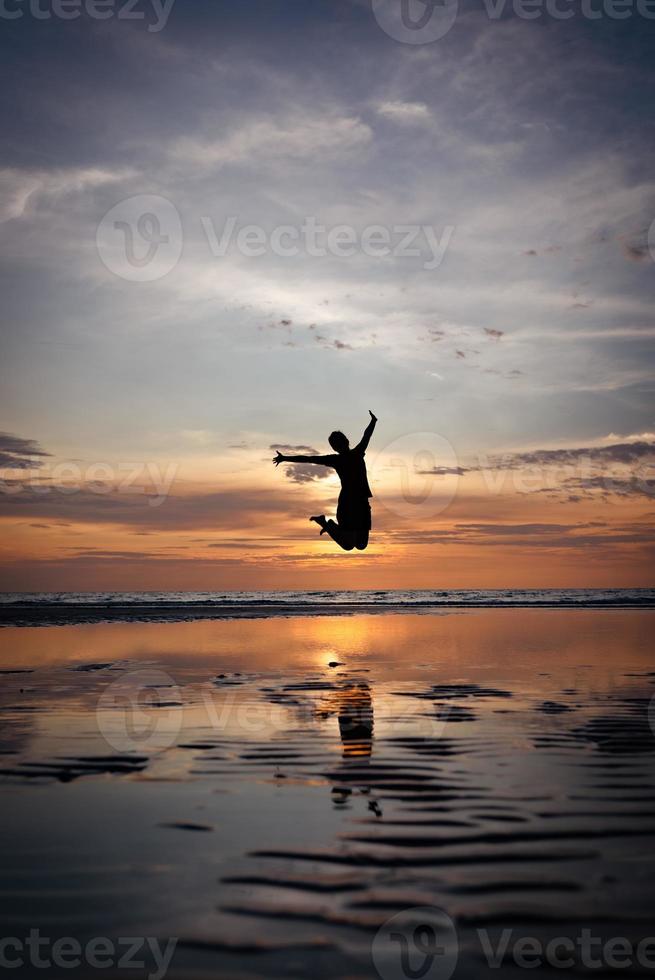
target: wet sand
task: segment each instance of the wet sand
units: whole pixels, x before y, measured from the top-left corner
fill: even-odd
[[[149,937],[178,939],[168,977],[403,977],[402,964],[374,938],[383,924],[400,912],[410,947],[425,907],[442,909],[452,922],[459,955],[435,961],[436,977],[499,976],[486,957],[512,931],[498,961],[502,976],[524,976],[515,956],[517,939],[577,941],[587,929],[603,943],[621,936],[634,947],[654,933],[655,725],[651,611],[494,609],[419,614],[356,615],[167,623],[123,623],[2,629],[0,779],[3,851],[2,916],[5,936],[24,937],[34,928],[49,937]],[[539,976],[587,973],[577,946],[571,968],[544,965]],[[633,976],[653,975],[644,956],[620,972]],[[123,968],[102,970],[103,976],[145,976],[148,970]],[[94,974],[84,967],[62,971],[65,976]],[[617,973],[603,960],[594,975]]]

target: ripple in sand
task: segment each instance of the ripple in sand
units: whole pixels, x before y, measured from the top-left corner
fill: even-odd
[[[84,776],[95,776],[104,774],[125,775],[141,772],[147,767],[149,760],[146,756],[117,756],[100,756],[80,757],[73,759],[61,759],[45,762],[24,761],[14,768],[0,768],[0,775],[22,779],[56,780],[62,782],[70,782]]]

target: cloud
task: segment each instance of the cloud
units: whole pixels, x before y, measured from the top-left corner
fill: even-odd
[[[318,455],[318,451],[310,446],[303,445],[280,444],[276,443],[270,445],[270,449],[276,452],[279,452],[285,455],[298,455],[302,454],[309,455]]]
[[[562,246],[558,245],[550,245],[545,247],[540,251],[533,248],[523,251],[523,255],[529,256],[548,255],[555,254],[562,250]]]
[[[637,441],[635,442],[624,442],[603,446],[593,446],[570,448],[533,450],[494,457],[494,462],[508,469],[516,469],[534,465],[570,464],[585,460],[599,463],[628,465],[646,459],[655,458],[655,441]]]
[[[222,138],[209,141],[193,137],[182,137],[173,146],[171,154],[175,161],[186,166],[192,165],[200,169],[214,169],[218,166],[243,164],[253,167],[267,166],[271,161],[293,160],[316,160],[320,161],[361,150],[371,142],[373,134],[369,126],[358,117],[323,112],[304,115],[300,113],[285,117],[249,120],[239,127],[231,127]]]
[[[481,454],[464,461],[465,465],[447,466],[438,465],[416,471],[418,476],[465,476],[479,474],[484,484],[490,492],[512,492],[520,495],[545,494],[558,500],[573,503],[600,497],[644,497],[651,500],[655,499],[655,438],[651,432],[624,436],[621,441],[585,446],[540,449],[492,454],[488,456]]]
[[[305,484],[328,478],[332,475],[332,470],[323,466],[312,464],[294,464],[285,468],[285,476],[292,482],[298,484]]]
[[[418,470],[416,471],[418,475],[454,475],[461,476],[471,471],[467,468],[458,466],[454,467],[442,466],[437,466],[426,470]]]
[[[115,171],[97,167],[70,167],[50,170],[22,170],[7,168],[0,170],[0,222],[18,219],[26,215],[32,207],[48,202],[52,206],[55,202],[72,194],[79,194],[91,189],[123,180],[134,175],[135,171],[131,168],[119,168]]]
[[[646,549],[652,547],[653,535],[652,525],[637,522],[613,528],[602,522],[591,521],[574,524],[546,523],[541,522],[516,524],[478,523],[461,523],[435,530],[427,529],[420,532],[410,531],[401,531],[391,535],[393,542],[415,545],[458,545],[474,547],[502,547],[542,551],[550,549],[612,551],[622,547],[633,548],[642,544]]]
[[[47,457],[51,454],[43,450],[34,439],[27,439],[6,433],[0,433],[0,469],[30,469],[42,466],[41,459],[34,459],[34,457]]]
[[[641,262],[651,257],[648,241],[648,228],[645,228],[640,231],[632,234],[623,234],[618,236],[624,256],[631,261],[636,262]]]
[[[539,522],[535,523],[509,524],[488,523],[477,522],[479,523],[459,523],[455,526],[457,531],[483,536],[502,536],[547,535],[555,533],[566,533],[578,530],[582,527],[586,528],[591,526],[587,523],[583,524],[564,524]]]
[[[62,519],[80,524],[111,525],[116,527],[174,531],[205,530],[228,526],[240,530],[260,526],[273,516],[277,518],[294,513],[294,506],[282,492],[235,490],[181,494],[171,494],[158,506],[152,506],[151,502],[153,498],[141,493],[116,492],[100,494],[84,489],[71,493],[63,493],[53,487],[35,487],[19,484],[8,491],[0,489],[0,517],[16,520],[27,517],[43,521]]]
[[[655,495],[655,480],[648,475],[655,465],[655,440],[627,436],[625,441],[603,445],[550,449],[541,449],[492,455],[488,459],[469,465],[466,472],[487,474],[491,471],[522,472],[522,481],[541,481],[541,486],[517,487],[517,493],[543,493],[572,502],[594,495],[641,496],[652,499]]]
[[[328,478],[333,474],[331,468],[320,465],[293,463],[285,466],[284,471],[287,478],[290,482],[298,484],[305,484]],[[317,450],[309,446],[295,446],[283,444],[273,444],[269,447],[276,452],[280,452],[284,455],[320,455]]]
[[[615,495],[622,497],[642,496],[652,500],[655,498],[655,478],[651,478],[631,476],[622,476],[611,474],[605,474],[591,477],[577,478],[571,478],[564,481],[564,486],[572,490],[583,491],[600,491],[602,496]]]
[[[417,102],[387,101],[380,104],[377,109],[379,114],[396,122],[403,124],[423,124],[430,121],[432,117],[430,110],[426,104]]]
[[[649,257],[650,252],[647,244],[635,244],[626,242],[622,244],[623,253],[629,260],[641,262]]]

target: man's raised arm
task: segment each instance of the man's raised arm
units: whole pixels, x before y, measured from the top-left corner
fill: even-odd
[[[356,448],[358,450],[364,453],[368,446],[377,422],[377,418],[369,409],[370,421],[365,430],[362,438]]]

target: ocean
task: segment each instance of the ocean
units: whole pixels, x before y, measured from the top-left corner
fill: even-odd
[[[569,589],[435,590],[413,589],[409,590],[358,590],[175,592],[117,592],[5,593],[0,596],[0,625],[77,623],[110,620],[179,620],[205,618],[269,617],[279,615],[334,615],[361,612],[371,613],[412,611],[416,612],[452,608],[586,608],[645,609],[655,607],[655,589]]]

